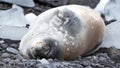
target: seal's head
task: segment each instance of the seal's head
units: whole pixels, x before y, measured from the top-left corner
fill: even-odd
[[[59,58],[60,52],[59,43],[55,40],[50,38],[49,39],[45,39],[40,41],[41,40],[37,41],[33,42],[33,43],[30,49],[28,49],[28,54],[29,58],[41,58],[39,59],[44,58],[58,58],[59,60],[60,56]]]

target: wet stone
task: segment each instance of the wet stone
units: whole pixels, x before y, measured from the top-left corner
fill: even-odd
[[[4,40],[0,40],[0,44],[3,44],[5,41]]]
[[[54,6],[59,6],[66,5],[68,2],[68,0],[39,0],[37,1],[41,2],[45,4],[48,4]]]
[[[3,61],[5,63],[9,63],[11,59],[9,58],[4,58]]]
[[[83,61],[82,64],[84,67],[90,66],[90,63],[92,62],[88,61]]]
[[[20,46],[17,44],[11,44],[10,46],[14,48],[18,48]]]
[[[106,61],[106,58],[104,57],[99,57],[99,60],[102,61]]]
[[[114,47],[110,47],[108,50],[108,55],[109,53],[110,58],[116,62],[120,62],[120,50]]]
[[[2,53],[5,53],[7,51],[4,49],[2,49]]]
[[[4,50],[2,49],[4,48],[0,47],[0,51]]]
[[[14,54],[18,54],[18,50],[14,48],[10,47],[7,47],[6,51],[7,51]]]
[[[49,61],[43,58],[44,59],[39,60],[38,58],[37,62],[38,61],[42,64],[49,64]]]
[[[2,58],[7,58],[11,55],[7,53],[3,53],[2,56]]]
[[[6,44],[0,44],[0,46],[4,49],[6,49],[8,45]]]
[[[68,4],[72,4],[83,5],[88,6],[92,8],[95,8],[97,4],[98,4],[100,0],[69,0]]]
[[[86,66],[88,67],[84,67],[87,68],[93,68],[90,66]]]

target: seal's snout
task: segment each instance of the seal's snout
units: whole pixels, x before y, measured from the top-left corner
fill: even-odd
[[[31,53],[34,54],[34,58],[41,58],[39,59],[44,58],[59,58],[60,50],[58,45],[59,45],[57,41],[53,39],[45,39],[44,42],[45,44],[44,45],[40,45],[40,48],[39,46],[34,48],[33,50],[35,50]]]
[[[34,57],[37,58],[41,58],[39,59],[43,58],[47,58],[45,57],[49,54],[50,50],[50,47],[46,45],[45,45],[40,48],[35,48],[34,53]]]

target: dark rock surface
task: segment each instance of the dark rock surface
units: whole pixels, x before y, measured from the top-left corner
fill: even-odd
[[[89,56],[76,58],[75,60],[67,61],[60,61],[56,59],[25,59],[20,55],[18,50],[19,44],[20,41],[14,41],[7,39],[0,39],[0,68],[120,68],[120,63],[115,61],[114,58],[117,56],[118,57],[117,60],[120,60],[119,58],[120,54],[119,55],[120,51],[119,51],[116,49],[112,48],[108,49],[101,49],[95,53]],[[25,14],[31,12],[35,13],[37,15],[44,11],[54,7],[56,6],[51,6],[52,4],[52,2],[50,6],[48,3],[44,4],[37,1],[39,0],[35,0],[35,2],[36,6],[34,8],[30,8],[22,7],[24,8],[24,12]],[[89,6],[93,8],[94,8],[99,1],[100,0],[68,0],[68,3],[67,4],[80,4]],[[12,5],[7,3],[0,2],[0,10],[5,10],[11,8]],[[65,3],[61,4],[63,5],[67,3]],[[50,1],[54,1],[56,0],[52,0]],[[48,1],[50,0],[45,0]],[[63,1],[65,0],[60,0]],[[44,0],[40,0],[42,1]],[[58,4],[57,6],[59,6]],[[112,57],[113,59],[111,59]]]
[[[120,64],[120,50],[119,50],[114,47],[110,47],[108,50],[108,54],[112,60],[116,61],[114,62],[119,62]]]
[[[66,5],[67,4],[69,0],[37,0],[42,3],[51,5],[52,6],[59,6]]]

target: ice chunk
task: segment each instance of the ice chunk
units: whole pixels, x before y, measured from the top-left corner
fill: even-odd
[[[120,9],[120,0],[110,0],[106,6],[105,8],[105,12],[104,13],[107,20],[115,19],[120,21],[120,13],[119,15]]]
[[[30,7],[34,7],[35,5],[33,1],[34,0],[0,0],[1,1],[10,3],[17,4],[23,6]]]
[[[108,19],[108,21],[112,19],[117,19],[118,20],[119,19],[120,21],[120,14],[117,12],[120,12],[120,8],[119,10],[120,6],[120,0],[100,0],[99,4],[96,6],[95,10],[100,12],[104,14],[107,21]]]
[[[29,30],[26,28],[26,24],[29,24],[25,17],[23,13],[23,9],[22,8],[15,5],[12,5],[14,6],[10,9],[6,10],[1,10],[0,13],[0,22],[1,20],[0,25],[0,38],[4,38],[14,40],[22,40],[20,39],[24,36],[22,35],[26,35],[24,34]]]
[[[105,12],[104,11],[105,6],[106,6],[109,1],[110,0],[100,0],[100,2],[98,4],[95,8],[95,10],[101,13]]]
[[[102,45],[101,43],[102,47],[106,47],[105,48],[107,47],[108,48],[112,46],[116,47],[116,48],[120,49],[120,13],[119,15],[120,9],[120,0],[101,0],[100,2],[95,9],[96,10],[104,14],[107,21],[114,19],[118,20],[106,26],[106,30],[104,39]]]
[[[110,24],[106,27],[106,31],[104,39],[102,45],[102,47],[107,47],[108,48],[112,46],[116,47],[116,48],[120,49],[120,21],[118,21]]]
[[[14,40],[22,40],[20,39],[24,36],[22,35],[25,35],[28,30],[27,28],[23,27],[9,26],[0,26],[0,38],[2,38]]]
[[[15,5],[13,5],[11,9],[5,10],[0,10],[0,25],[4,25],[15,26],[24,26],[29,23],[27,21],[25,18],[25,17],[23,13],[23,9],[22,8]]]

